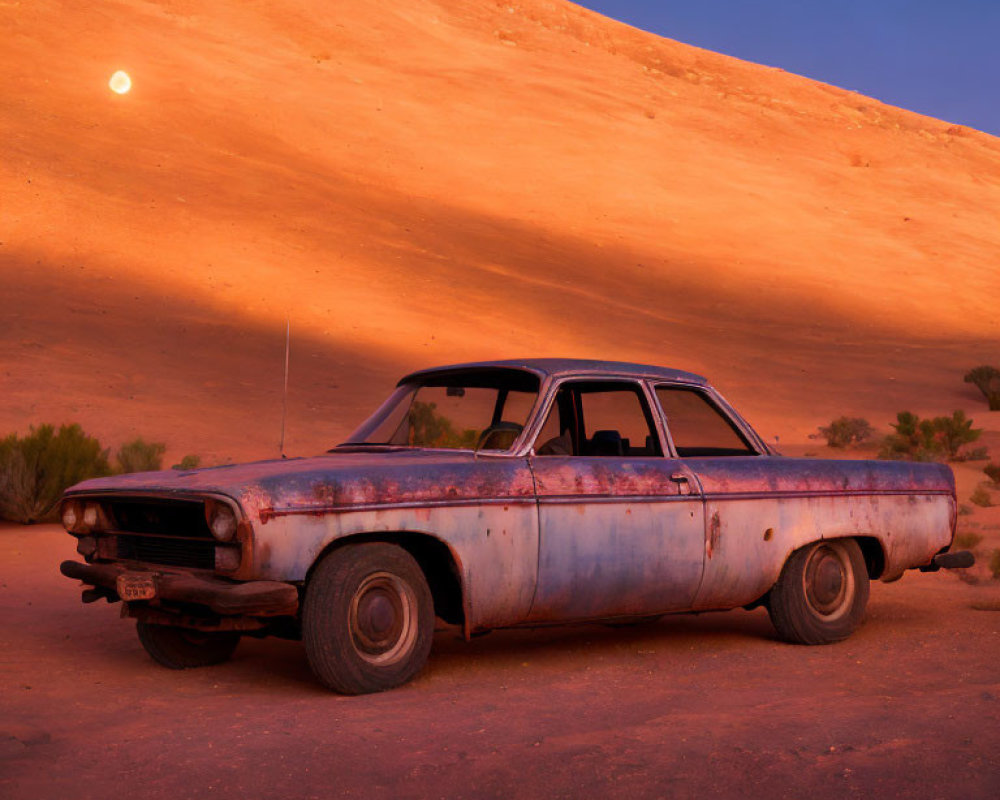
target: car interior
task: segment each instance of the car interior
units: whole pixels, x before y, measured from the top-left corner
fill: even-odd
[[[627,381],[581,381],[567,381],[559,389],[537,440],[536,456],[628,457],[663,456],[651,413],[639,384]],[[689,387],[664,385],[656,387],[656,395],[666,418],[674,446],[679,457],[725,457],[758,455],[743,435],[703,393]]]

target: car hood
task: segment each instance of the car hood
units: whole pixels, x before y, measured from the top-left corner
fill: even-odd
[[[127,494],[131,495],[182,496],[213,494],[228,496],[238,501],[247,513],[265,519],[271,514],[293,511],[330,511],[356,506],[467,501],[527,497],[534,495],[531,477],[524,458],[445,451],[417,450],[345,450],[309,458],[279,459],[185,471],[172,470],[128,474],[84,481],[67,490],[67,496]]]

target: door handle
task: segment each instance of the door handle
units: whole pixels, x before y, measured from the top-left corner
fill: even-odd
[[[670,480],[676,484],[678,488],[678,493],[684,495],[691,494],[690,480],[689,480],[688,476],[682,473],[674,473],[670,476]]]

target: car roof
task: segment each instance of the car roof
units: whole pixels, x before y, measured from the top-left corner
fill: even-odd
[[[542,378],[572,376],[626,376],[707,385],[707,380],[700,375],[680,370],[651,365],[613,361],[560,358],[530,358],[464,363],[430,368],[410,373],[399,381],[400,386],[417,378],[436,374],[478,369],[513,369],[529,371]]]

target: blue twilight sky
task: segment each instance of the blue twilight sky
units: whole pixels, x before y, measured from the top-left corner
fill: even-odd
[[[676,40],[757,63],[769,65],[871,96],[884,102],[1000,136],[1000,0],[574,0],[581,5],[631,25]]]

